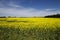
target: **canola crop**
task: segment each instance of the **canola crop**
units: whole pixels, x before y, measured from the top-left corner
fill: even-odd
[[[60,18],[0,18],[0,40],[60,40]]]

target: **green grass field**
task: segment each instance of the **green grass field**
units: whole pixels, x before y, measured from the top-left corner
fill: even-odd
[[[0,18],[0,40],[60,40],[60,18]]]

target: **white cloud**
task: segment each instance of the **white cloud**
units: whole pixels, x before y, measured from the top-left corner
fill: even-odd
[[[8,16],[8,15],[17,16],[41,16],[53,14],[60,13],[60,9],[59,11],[51,11],[53,12],[44,10],[38,10],[31,8],[24,8],[20,9],[14,8],[0,8],[0,14],[4,15]],[[6,14],[7,14],[7,15],[6,15]]]
[[[6,16],[10,15],[15,16],[41,16],[46,15],[55,14],[59,12],[60,11],[51,12],[44,10],[38,10],[31,8],[20,9],[12,8],[0,8],[0,15],[2,12],[2,15],[8,14]]]
[[[25,8],[19,5],[17,5],[13,3],[9,2],[11,3],[7,3],[6,6],[2,3],[0,3],[0,16],[4,16],[2,15],[7,16],[11,16],[9,15],[14,16],[43,16],[53,14],[60,13],[60,10],[53,9],[49,9],[39,10],[32,8]],[[55,11],[52,10],[57,10]],[[2,6],[2,7],[1,8],[1,6]],[[8,6],[10,7],[7,7]]]
[[[55,9],[44,9],[47,11],[53,11],[57,9]]]

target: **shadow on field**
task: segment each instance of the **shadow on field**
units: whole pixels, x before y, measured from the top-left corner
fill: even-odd
[[[23,21],[11,20],[10,21],[8,20],[7,22],[22,22],[26,23],[30,21]]]

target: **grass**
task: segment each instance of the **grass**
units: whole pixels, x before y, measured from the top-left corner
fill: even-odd
[[[0,18],[0,40],[60,40],[60,18]]]

